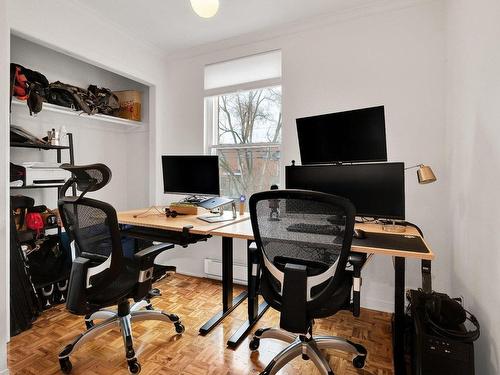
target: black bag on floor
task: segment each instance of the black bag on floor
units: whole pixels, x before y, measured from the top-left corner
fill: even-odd
[[[32,323],[41,312],[42,308],[35,290],[31,282],[24,264],[23,254],[18,242],[16,226],[14,216],[11,214],[10,227],[10,318],[10,330],[11,336],[15,336],[21,332],[30,328]]]
[[[61,279],[68,275],[70,271],[65,268],[65,252],[60,248],[59,239],[57,235],[47,236],[40,240],[36,240],[30,245],[38,250],[31,251],[28,256],[28,262],[30,270],[30,275],[35,286],[47,284]]]

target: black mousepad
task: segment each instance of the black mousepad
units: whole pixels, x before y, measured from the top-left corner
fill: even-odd
[[[411,252],[425,253],[429,252],[421,237],[417,236],[400,234],[402,235],[365,232],[366,238],[362,239],[353,238],[352,244],[358,246],[392,249]]]

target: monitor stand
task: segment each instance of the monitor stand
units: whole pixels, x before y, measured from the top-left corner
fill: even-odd
[[[235,202],[231,199],[231,211],[224,212],[223,205],[216,208],[209,214],[198,216],[198,219],[211,223],[230,221],[236,219],[236,206]]]
[[[233,221],[235,218],[232,212],[227,211],[222,214],[223,215],[215,214],[209,214],[198,216],[198,219],[202,220],[209,223],[215,223],[229,221]]]

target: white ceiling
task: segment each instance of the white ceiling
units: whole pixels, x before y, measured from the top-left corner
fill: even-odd
[[[81,6],[86,7],[108,19],[138,38],[161,49],[163,53],[169,53],[258,31],[276,28],[284,24],[297,22],[301,20],[377,2],[381,0],[220,0],[220,6],[218,14],[210,19],[204,19],[199,17],[192,11],[189,0],[147,0],[143,1],[131,0],[76,0]]]

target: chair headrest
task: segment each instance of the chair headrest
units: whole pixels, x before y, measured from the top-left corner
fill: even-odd
[[[85,165],[76,166],[78,165],[63,164],[59,167],[72,173],[76,179],[77,189],[80,191],[86,191],[86,192],[99,190],[110,182],[112,175],[111,171],[106,165],[100,163]]]

